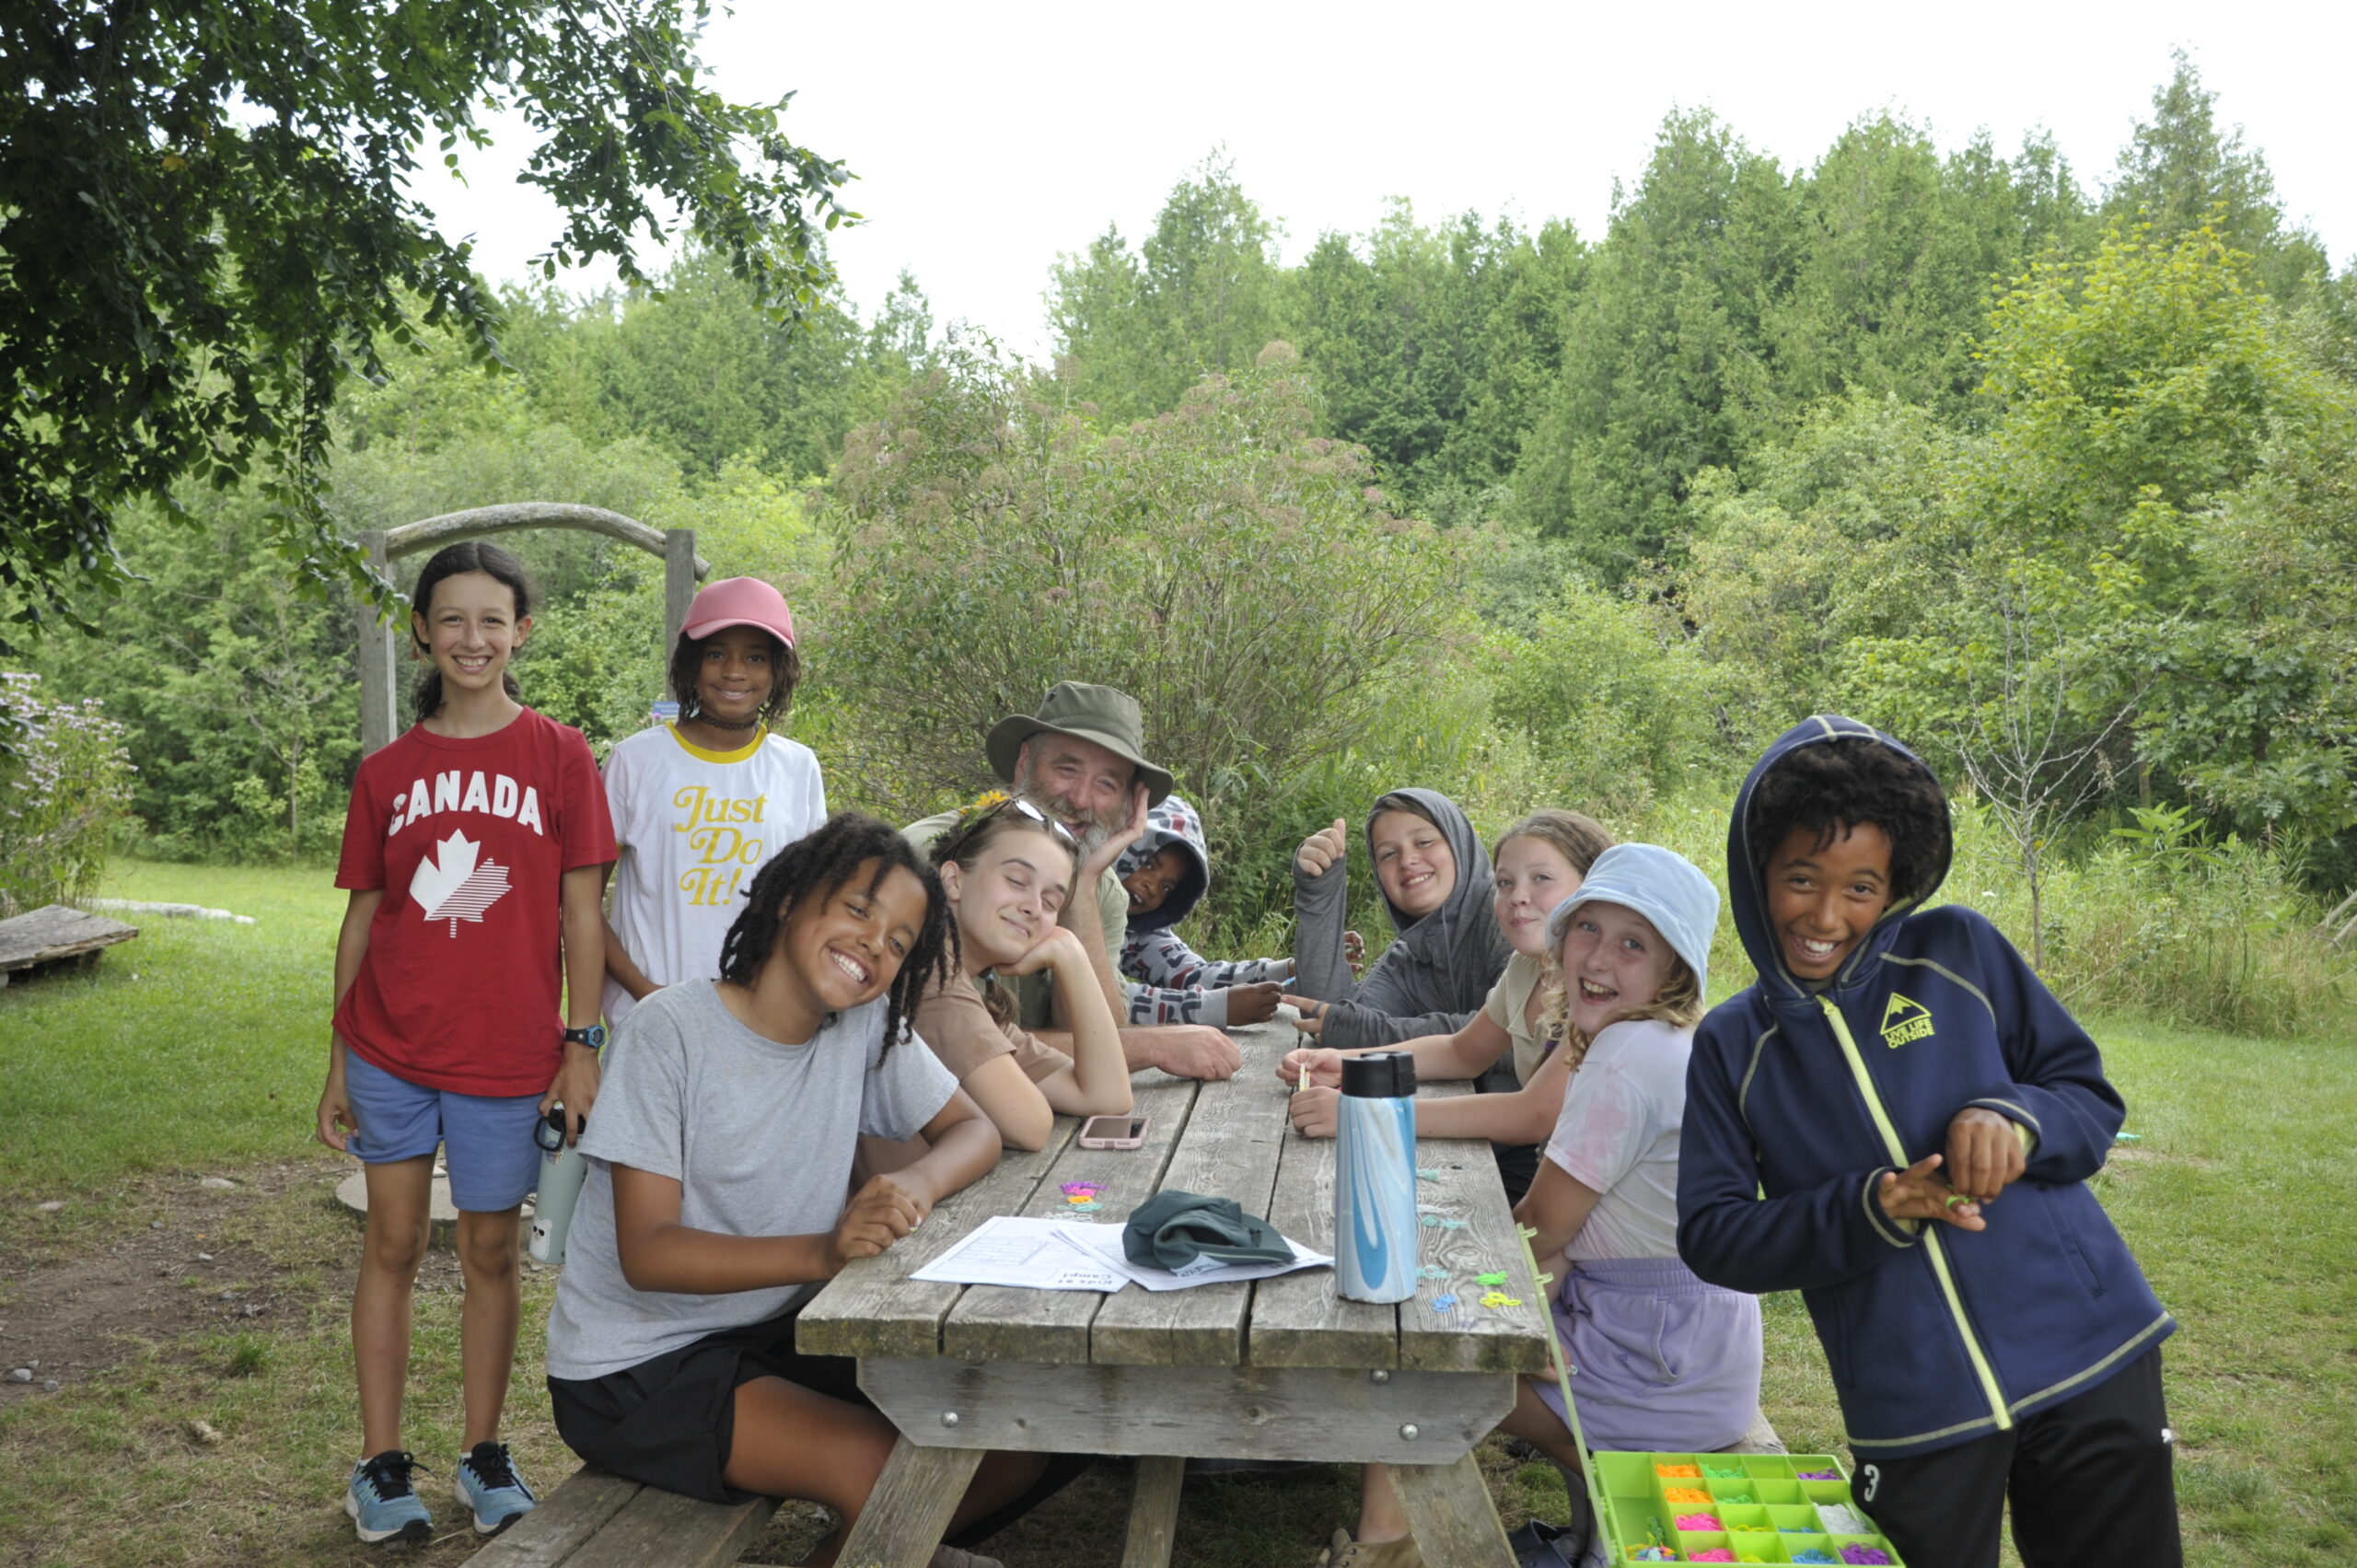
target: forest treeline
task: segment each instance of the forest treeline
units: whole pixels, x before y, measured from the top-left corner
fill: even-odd
[[[1177,181],[1147,234],[1106,233],[1045,280],[1052,365],[1016,364],[970,326],[943,331],[911,277],[865,319],[838,296],[787,331],[711,257],[684,255],[653,289],[581,296],[534,287],[509,296],[500,376],[440,343],[344,399],[331,509],[348,531],[518,498],[578,500],[698,533],[717,565],[780,580],[812,632],[796,728],[827,757],[837,801],[912,811],[952,785],[977,716],[1028,705],[1028,680],[1119,671],[1138,683],[1229,860],[1211,912],[1239,936],[1282,912],[1282,842],[1400,781],[1449,786],[1500,819],[1540,798],[1586,806],[1668,838],[1759,738],[1808,711],[1837,707],[1898,728],[1973,791],[1991,846],[2035,894],[2124,856],[2235,885],[2281,924],[2357,869],[2357,276],[2288,217],[2267,168],[2181,58],[2112,169],[2091,180],[2045,140],[1947,147],[1896,112],[1863,116],[1808,168],[1786,168],[1708,112],[1673,112],[1600,234],[1470,213],[1430,223],[1398,203],[1365,234],[1325,233],[1288,261],[1268,214],[1218,154]],[[97,698],[128,733],[137,831],[156,854],[329,854],[357,753],[350,607],[303,597],[261,549],[262,502],[234,491],[189,497],[195,526],[135,517],[122,539],[150,587],[110,606],[104,645],[58,640],[35,663],[57,698]],[[519,669],[529,700],[604,743],[641,723],[658,680],[659,570],[647,558],[585,535],[525,538],[548,603]]]

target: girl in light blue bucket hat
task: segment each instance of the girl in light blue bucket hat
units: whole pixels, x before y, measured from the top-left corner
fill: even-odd
[[[1706,874],[1670,849],[1641,842],[1610,848],[1550,920],[1553,1034],[1574,1064],[1562,1112],[1531,1190],[1516,1211],[1541,1264],[1562,1282],[1553,1314],[1586,1443],[1594,1449],[1708,1452],[1736,1445],[1756,1418],[1763,1355],[1758,1298],[1702,1283],[1678,1258],[1676,1195],[1688,1058],[1705,1004],[1708,959],[1721,900]],[[1527,1434],[1567,1470],[1576,1513],[1585,1513],[1585,1494],[1558,1385],[1551,1378],[1526,1380],[1509,1429],[1527,1421],[1548,1431]],[[1576,1516],[1562,1546],[1595,1526]]]
[[[1533,1233],[1533,1254],[1562,1283],[1552,1311],[1587,1445],[1600,1450],[1702,1452],[1729,1448],[1756,1417],[1763,1353],[1758,1299],[1702,1283],[1678,1259],[1676,1195],[1688,1056],[1704,1005],[1708,957],[1721,900],[1708,877],[1683,857],[1656,844],[1620,844],[1599,854],[1580,885],[1548,918],[1546,1037],[1573,1063],[1561,1112],[1532,1185],[1514,1213]],[[1550,1377],[1526,1377],[1501,1431],[1534,1443],[1563,1470],[1575,1516],[1565,1529],[1532,1524],[1515,1535],[1522,1561],[1551,1564],[1607,1562],[1558,1384]],[[1332,1559],[1357,1568],[1404,1568],[1420,1562],[1387,1476],[1368,1466],[1358,1539]]]

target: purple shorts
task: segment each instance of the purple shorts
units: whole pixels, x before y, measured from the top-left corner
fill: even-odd
[[[1677,1259],[1583,1260],[1573,1265],[1553,1305],[1555,1330],[1573,1376],[1571,1380],[1586,1444],[1593,1450],[1705,1452],[1725,1449],[1744,1436],[1758,1411],[1762,1363],[1761,1316],[1757,1297],[1705,1283]],[[1552,1378],[1536,1380],[1538,1396],[1561,1418],[1564,1414],[1561,1389]]]

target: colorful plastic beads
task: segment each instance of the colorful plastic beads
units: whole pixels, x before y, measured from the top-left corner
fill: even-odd
[[[1675,1527],[1678,1531],[1686,1533],[1715,1533],[1723,1530],[1724,1527],[1715,1516],[1708,1513],[1675,1516]]]
[[[1830,1554],[1817,1549],[1806,1549],[1793,1554],[1791,1559],[1794,1563],[1822,1564],[1832,1564],[1839,1561]]]
[[[1655,1467],[1657,1476],[1667,1479],[1700,1478],[1700,1469],[1694,1464],[1658,1464]]]
[[[1889,1554],[1878,1549],[1852,1543],[1842,1548],[1840,1555],[1841,1562],[1854,1564],[1889,1564],[1892,1561]]]
[[[1664,1493],[1665,1501],[1671,1505],[1709,1505],[1713,1499],[1706,1490],[1700,1488],[1666,1488]]]
[[[1829,1503],[1817,1505],[1818,1516],[1827,1532],[1838,1535],[1870,1535],[1875,1533],[1872,1526],[1849,1508],[1841,1504]]]
[[[1828,1469],[1796,1472],[1796,1479],[1803,1481],[1838,1481],[1841,1479],[1838,1471]]]

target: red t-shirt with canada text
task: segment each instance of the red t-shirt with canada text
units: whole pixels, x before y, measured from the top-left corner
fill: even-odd
[[[367,952],[332,1021],[347,1048],[389,1073],[426,1086],[470,1095],[509,1097],[542,1094],[554,1078],[562,1049],[561,881],[566,870],[613,862],[616,847],[604,792],[584,736],[528,709],[491,736],[452,739],[416,726],[364,761],[355,778],[336,880],[339,889],[385,891],[369,928]]]

